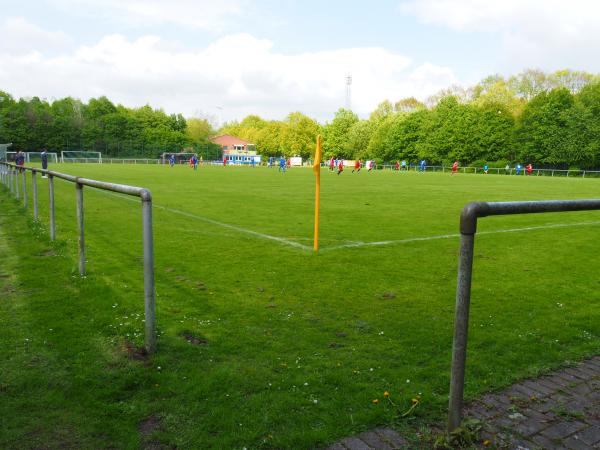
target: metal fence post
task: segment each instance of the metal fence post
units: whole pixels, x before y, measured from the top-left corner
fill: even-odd
[[[23,203],[23,207],[27,209],[28,203],[26,175],[26,170],[22,169],[22,185]]]
[[[53,242],[55,239],[55,216],[54,193],[54,178],[52,174],[48,174],[49,198],[49,204],[50,226],[50,238]]]
[[[448,432],[453,431],[461,424],[466,358],[469,310],[474,241],[474,234],[461,234],[460,254],[457,284],[456,298],[455,325],[452,358],[448,424]]]
[[[449,433],[459,427],[462,419],[462,413],[465,371],[470,301],[474,242],[478,215],[488,215],[481,209],[486,207],[476,203],[470,203],[461,211],[460,227],[461,237],[459,263],[456,293],[455,324],[452,357],[448,421],[447,428]]]
[[[154,269],[153,241],[152,222],[152,201],[150,191],[144,190],[141,195],[142,203],[143,250],[144,266],[144,283],[145,305],[145,345],[148,353],[153,353],[156,348],[155,304]]]
[[[38,197],[37,184],[37,180],[36,171],[32,169],[32,180],[33,202],[33,212],[34,220],[38,220]]]
[[[84,216],[83,193],[83,185],[77,182],[76,183],[77,216],[79,236],[78,240],[79,256],[79,272],[80,276],[85,276],[85,251],[84,228]]]
[[[18,169],[15,169],[14,183],[15,189],[15,195],[17,200],[21,199],[20,198],[19,185],[19,173]]]

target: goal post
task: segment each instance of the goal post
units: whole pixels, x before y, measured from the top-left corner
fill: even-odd
[[[61,163],[102,163],[102,156],[101,152],[89,151],[61,151]]]
[[[34,162],[41,162],[41,158],[42,152],[26,152],[25,155],[25,160],[27,163]],[[56,152],[46,152],[47,157],[49,162],[56,163],[58,163],[58,156]]]

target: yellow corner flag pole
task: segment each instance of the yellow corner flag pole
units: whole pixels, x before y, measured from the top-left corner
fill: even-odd
[[[313,166],[313,170],[315,174],[316,179],[315,200],[315,210],[314,233],[314,251],[318,253],[319,233],[319,217],[320,195],[320,178],[321,168],[320,170],[322,155],[321,140],[321,136],[318,134],[317,139],[315,157]]]

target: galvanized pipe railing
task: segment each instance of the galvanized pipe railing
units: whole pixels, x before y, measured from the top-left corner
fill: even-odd
[[[84,186],[140,197],[142,205],[142,222],[144,269],[145,336],[145,346],[148,353],[153,353],[156,347],[155,304],[154,265],[152,219],[152,197],[150,191],[144,188],[105,182],[74,176],[53,171],[30,167],[20,166],[10,163],[0,162],[1,181],[19,199],[19,173],[21,173],[22,179],[23,206],[27,208],[26,171],[32,172],[33,204],[34,218],[38,219],[38,198],[36,174],[41,173],[48,177],[49,195],[50,239],[55,241],[56,235],[55,204],[54,191],[54,177],[59,178],[75,184],[76,190],[77,219],[78,229],[78,264],[80,276],[84,276],[86,272],[83,191]]]
[[[456,293],[455,323],[452,358],[448,421],[447,428],[449,433],[459,427],[462,420],[463,399],[470,301],[474,243],[478,218],[494,215],[502,215],[577,211],[590,210],[600,210],[600,199],[586,199],[582,200],[561,200],[510,202],[477,202],[467,204],[462,210],[460,224],[461,241]]]

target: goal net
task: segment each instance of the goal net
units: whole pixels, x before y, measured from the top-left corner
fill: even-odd
[[[29,163],[30,162],[41,162],[41,158],[42,152],[26,152],[25,155],[25,161]],[[49,163],[58,163],[58,158],[57,153],[53,152],[46,152],[47,158]]]
[[[175,160],[175,164],[184,164],[189,162],[190,158],[195,155],[198,159],[197,153],[188,153],[184,152],[180,153],[171,153],[167,152],[162,154],[162,164],[168,164],[172,155]]]
[[[66,163],[102,163],[102,156],[101,152],[87,151],[61,151],[61,162]]]

